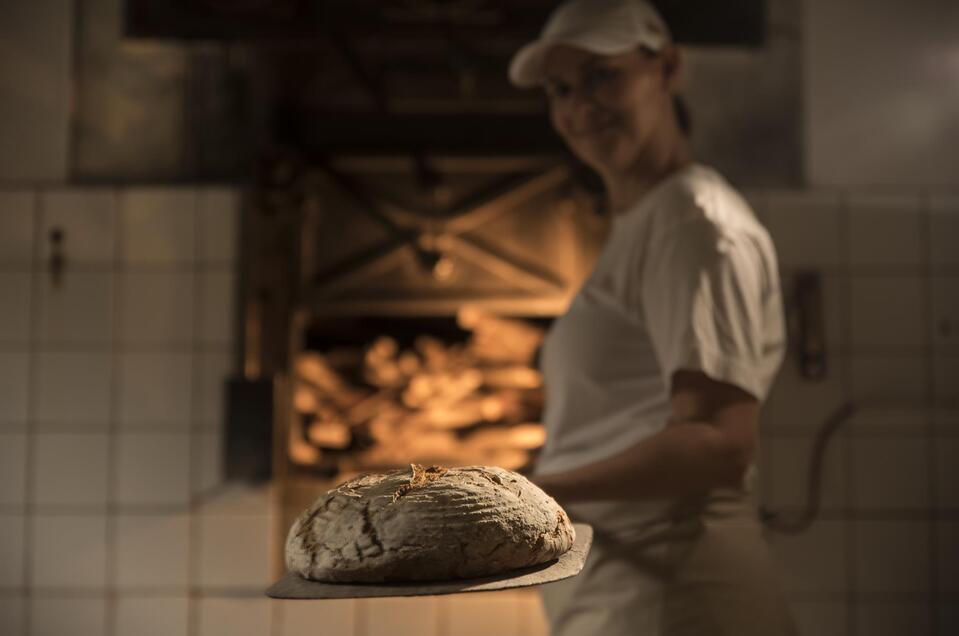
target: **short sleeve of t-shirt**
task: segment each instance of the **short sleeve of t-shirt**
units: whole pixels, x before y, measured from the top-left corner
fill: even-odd
[[[666,385],[671,386],[672,375],[678,370],[699,370],[714,379],[736,385],[762,400],[768,391],[769,372],[767,306],[766,289],[770,266],[756,237],[744,230],[724,228],[706,216],[684,219],[650,238],[642,276],[642,303],[644,316]]]

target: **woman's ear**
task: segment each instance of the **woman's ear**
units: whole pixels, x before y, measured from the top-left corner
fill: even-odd
[[[680,48],[675,44],[668,44],[662,50],[660,54],[662,59],[665,86],[672,93],[676,93],[681,85],[682,80],[683,60],[682,54]]]

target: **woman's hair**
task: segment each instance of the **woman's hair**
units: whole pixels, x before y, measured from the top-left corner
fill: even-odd
[[[673,104],[675,116],[679,127],[684,136],[690,137],[692,130],[692,125],[691,116],[685,101],[683,97],[677,94],[673,96]]]
[[[687,105],[683,97],[677,94],[673,96],[673,107],[676,120],[681,132],[688,138],[691,134],[692,130],[692,119]],[[659,56],[660,52],[644,46],[640,46],[639,51],[648,57],[654,58]]]

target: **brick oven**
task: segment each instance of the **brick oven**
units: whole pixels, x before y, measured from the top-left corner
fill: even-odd
[[[457,156],[436,154],[428,156],[341,156],[316,164],[288,155],[275,157],[267,166],[245,214],[245,372],[248,379],[270,380],[273,395],[272,476],[286,524],[321,491],[357,472],[386,470],[418,463],[497,465],[522,471],[530,466],[545,438],[540,419],[544,393],[533,355],[539,337],[577,290],[596,255],[607,227],[595,201],[559,156]]]

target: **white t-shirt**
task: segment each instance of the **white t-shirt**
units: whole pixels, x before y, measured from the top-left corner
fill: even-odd
[[[536,474],[558,473],[609,457],[663,428],[671,414],[669,391],[671,376],[679,369],[700,370],[712,378],[734,384],[763,401],[783,360],[786,343],[778,268],[773,242],[746,202],[716,171],[695,163],[669,176],[629,209],[615,216],[609,237],[592,272],[564,314],[554,322],[543,345],[540,361],[545,380],[547,440],[536,466]],[[643,516],[662,507],[663,502],[604,502],[571,505],[577,517],[599,524],[612,513],[618,525],[629,522],[625,510]]]

